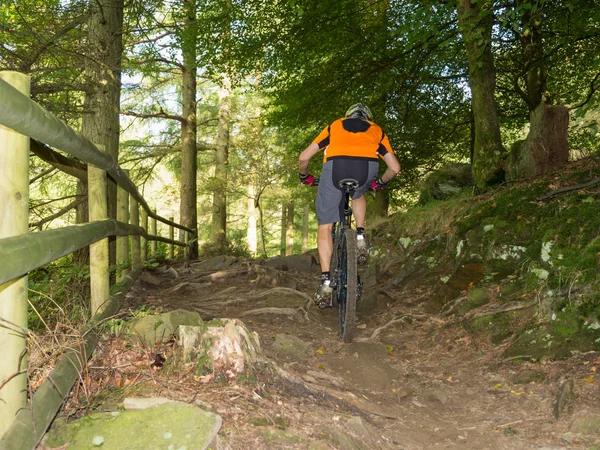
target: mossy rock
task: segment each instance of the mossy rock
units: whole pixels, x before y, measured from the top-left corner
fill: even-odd
[[[135,320],[130,324],[131,338],[136,341],[148,346],[153,346],[157,343],[167,340],[171,335],[176,333],[178,329],[181,325],[198,326],[202,325],[203,321],[197,312],[189,311],[179,309],[156,315],[150,315]]]
[[[222,423],[221,416],[181,402],[171,402],[142,410],[94,414],[70,423],[56,421],[50,430],[45,444],[49,447],[60,447],[70,442],[70,448],[83,450],[100,448],[108,450],[118,450],[122,449],[141,450],[156,448],[173,448],[206,449],[213,445]]]
[[[514,334],[512,323],[516,316],[514,312],[509,313],[499,314],[494,314],[487,316],[473,319],[470,323],[472,329],[477,332],[489,336],[492,343],[497,344],[503,341]]]
[[[461,303],[455,310],[457,315],[462,316],[474,309],[489,303],[489,292],[487,288],[481,287],[470,289],[467,294],[467,300]]]
[[[558,324],[552,323],[528,329],[523,331],[504,352],[504,356],[508,357],[527,356],[535,360],[540,360],[545,358],[556,360],[569,358],[573,353],[593,351],[600,351],[600,331],[591,329],[572,329],[568,328],[568,322],[559,321]]]
[[[499,296],[500,300],[504,302],[507,302],[512,300],[518,298],[518,294],[522,292],[525,286],[525,282],[521,279],[517,279],[501,285]]]
[[[273,341],[270,347],[273,352],[280,358],[286,360],[292,360],[296,361],[300,359],[304,359],[310,357],[313,352],[310,344],[293,335],[282,334],[278,334],[273,337]]]

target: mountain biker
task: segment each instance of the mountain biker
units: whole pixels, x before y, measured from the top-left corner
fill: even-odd
[[[379,191],[387,187],[386,183],[400,172],[400,164],[394,154],[388,138],[381,128],[374,123],[371,111],[366,105],[359,103],[349,107],[344,117],[332,122],[318,136],[299,156],[299,177],[301,183],[312,186],[316,183],[315,177],[307,172],[311,158],[321,150],[325,149],[321,176],[319,180],[316,207],[318,226],[318,247],[320,263],[322,272],[321,283],[315,294],[315,304],[328,299],[332,292],[330,273],[330,264],[333,251],[333,241],[332,234],[333,224],[342,220],[343,214],[343,192],[337,183],[343,178],[355,178],[359,183],[352,196],[352,208],[356,223],[358,255],[368,256],[368,248],[364,235],[364,227],[367,203],[364,195],[368,190]],[[378,158],[382,158],[388,167],[382,176],[378,178]]]

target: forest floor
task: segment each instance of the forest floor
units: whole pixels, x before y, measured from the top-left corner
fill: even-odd
[[[152,349],[133,344],[124,338],[113,338],[102,342],[90,365],[89,374],[72,396],[64,413],[77,416],[86,411],[91,400],[96,410],[109,411],[125,396],[156,396],[191,403],[200,399],[222,417],[224,423],[219,433],[220,449],[429,449],[541,449],[592,448],[599,443],[571,431],[578,418],[600,418],[600,387],[592,378],[600,362],[600,353],[590,352],[561,361],[531,362],[502,358],[502,347],[478,338],[454,318],[428,312],[427,301],[431,294],[428,287],[418,287],[396,299],[390,296],[366,314],[359,315],[355,337],[351,344],[343,344],[337,334],[337,310],[320,310],[309,303],[319,279],[318,265],[307,272],[269,267],[250,261],[231,261],[224,267],[212,267],[201,262],[163,266],[142,274],[127,297],[122,311],[185,309],[198,312],[204,321],[214,318],[240,318],[249,329],[258,333],[266,358],[289,374],[289,379],[259,375],[257,384],[227,384],[204,380],[189,372],[163,370],[157,362],[169,357],[173,342]],[[559,419],[553,416],[556,400],[568,379],[573,380],[573,396],[563,395],[567,405]],[[274,346],[278,336],[294,336],[291,349]]]

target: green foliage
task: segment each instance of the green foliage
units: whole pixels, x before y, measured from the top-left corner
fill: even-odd
[[[86,322],[89,318],[89,266],[73,266],[70,257],[65,257],[35,270],[29,273],[29,299],[31,307],[29,309],[29,326],[33,331],[40,332],[53,328],[60,322],[76,327]]]
[[[250,256],[248,249],[246,245],[239,242],[231,241],[221,244],[207,243],[201,246],[200,251],[200,257],[207,258],[215,256],[225,255],[243,258],[249,258]]]

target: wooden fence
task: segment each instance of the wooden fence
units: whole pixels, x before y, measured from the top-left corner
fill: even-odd
[[[147,241],[151,242],[151,255],[155,254],[157,240],[170,244],[169,255],[174,256],[173,246],[187,247],[196,231],[159,216],[148,205],[124,170],[98,146],[79,134],[29,98],[29,77],[15,72],[0,72],[0,342],[3,352],[0,368],[0,449],[33,449],[38,444],[66,398],[98,341],[97,326],[119,310],[122,300],[140,272],[147,254]],[[81,331],[81,342],[65,354],[28,403],[27,398],[27,348],[28,272],[86,246],[90,246],[91,320]],[[30,138],[61,150],[88,163],[88,196],[90,223],[37,232],[28,232],[29,174],[29,146]],[[128,267],[117,276],[118,292],[110,296],[108,241],[109,236],[117,236],[116,260],[117,266]],[[107,173],[117,184],[117,219],[109,219],[107,213]],[[156,235],[156,221],[169,225],[169,239]],[[184,231],[185,242],[174,240],[174,227]],[[145,227],[140,226],[140,206],[145,223]],[[148,233],[148,218],[152,219]]]

